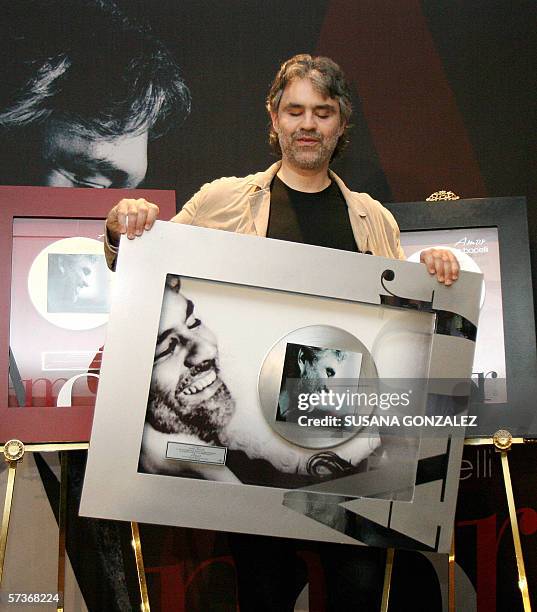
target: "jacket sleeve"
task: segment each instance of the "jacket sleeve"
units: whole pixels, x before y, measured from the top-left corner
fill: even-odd
[[[206,183],[184,204],[180,212],[175,215],[171,220],[173,222],[185,224],[195,224],[195,220],[202,206],[207,199],[212,183]]]
[[[406,256],[400,242],[400,231],[398,226],[396,222],[394,230],[394,241],[396,250],[397,258],[400,260],[406,260]]]
[[[108,231],[105,221],[104,234],[104,249],[105,259],[108,267],[111,271],[115,271],[116,263],[117,262],[118,248],[110,243],[109,238]]]
[[[383,212],[388,221],[391,229],[392,235],[390,240],[393,251],[394,258],[401,260],[406,260],[406,257],[401,245],[400,240],[400,230],[396,220],[392,213],[383,206]]]
[[[199,192],[198,192],[189,200],[185,203],[180,212],[175,215],[171,220],[172,222],[186,224],[192,224],[195,218],[197,209],[200,203]]]

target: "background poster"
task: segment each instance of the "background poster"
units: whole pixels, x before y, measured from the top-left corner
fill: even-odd
[[[533,268],[537,270],[537,197],[531,134],[536,130],[532,108],[536,86],[535,55],[535,4],[529,0],[460,3],[453,0],[406,0],[396,3],[361,0],[313,0],[257,2],[242,0],[215,2],[208,0],[120,0],[116,5],[134,20],[150,25],[155,36],[166,45],[192,95],[190,115],[179,119],[160,137],[128,154],[138,168],[131,182],[146,187],[176,189],[178,209],[204,182],[223,175],[240,175],[266,168],[272,160],[266,141],[267,118],[262,103],[279,62],[298,52],[328,54],[343,66],[353,86],[354,111],[352,141],[344,157],[333,166],[351,188],[367,192],[382,201],[420,201],[437,189],[451,189],[463,197],[527,195]],[[111,1],[3,0],[0,75],[0,184],[42,185],[46,139],[42,130],[51,123],[46,111],[23,128],[15,94],[33,81],[26,68],[40,64],[32,59],[56,57],[54,37],[88,55],[82,71],[85,82],[73,76],[75,97],[88,105],[100,98],[108,77],[103,65],[120,61],[108,28],[93,26],[81,6],[113,6]],[[145,551],[152,568],[150,584],[154,601],[183,601],[176,594],[187,592],[183,610],[208,610],[207,581],[214,580],[232,596],[232,569],[221,534],[159,531],[148,527]],[[84,558],[93,539],[84,541],[74,527],[70,553],[79,555],[78,574],[89,609],[121,609],[111,573],[104,572],[98,597],[90,576],[84,575]],[[463,487],[462,500],[479,499],[488,484],[479,478],[471,494]],[[496,606],[517,609],[518,597],[515,587]],[[505,536],[498,550],[498,568],[511,553]],[[525,493],[524,508],[536,509],[535,488]],[[529,474],[530,460],[516,462],[519,475]],[[63,98],[59,109],[68,114],[70,99]],[[468,556],[485,550],[477,541]],[[525,547],[527,565],[535,545]],[[136,583],[132,581],[131,595],[136,603]],[[489,600],[478,609],[494,610]],[[77,176],[75,180],[95,180],[95,176]],[[28,565],[22,555],[17,568]],[[460,512],[471,512],[465,503]],[[503,580],[496,588],[507,589]],[[47,488],[52,498],[54,485]],[[314,561],[307,566],[314,573]]]

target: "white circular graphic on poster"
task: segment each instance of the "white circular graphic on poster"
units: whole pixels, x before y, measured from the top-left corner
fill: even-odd
[[[471,257],[471,256],[457,248],[446,246],[441,246],[437,247],[426,247],[429,248],[439,248],[451,251],[456,257],[458,261],[460,269],[471,272],[482,273],[482,271],[478,264]],[[407,261],[419,263],[422,251],[428,250],[424,248],[410,255],[407,259]],[[483,307],[485,299],[485,282],[483,279],[480,300],[480,309]]]
[[[112,274],[106,265],[102,243],[97,240],[85,237],[73,237],[56,241],[45,248],[35,258],[31,266],[28,277],[28,290],[32,303],[41,316],[51,323],[61,328],[73,330],[89,330],[105,324],[108,320],[110,305]]]

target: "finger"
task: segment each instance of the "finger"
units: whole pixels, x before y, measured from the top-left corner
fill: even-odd
[[[444,272],[443,270],[444,278],[444,283],[446,286],[450,286],[453,282],[452,273],[452,262],[448,259],[447,259],[443,261]]]
[[[127,214],[127,237],[132,240],[135,236],[136,226],[136,222],[138,210],[138,200],[129,200]]]
[[[147,216],[145,228],[146,230],[150,230],[159,214],[159,207],[156,205],[149,203],[149,208]]]
[[[430,274],[435,274],[436,272],[435,259],[433,255],[433,249],[427,249],[429,250],[422,251],[420,255],[420,261],[426,265],[427,269]]]
[[[135,232],[138,237],[143,233],[145,226],[148,210],[147,202],[145,200],[141,200],[138,205],[136,218],[135,219]]]
[[[444,283],[447,287],[452,284],[458,279],[459,265],[456,256],[450,251],[446,249],[442,251],[442,257],[444,264]]]
[[[113,221],[115,217],[115,221],[117,225],[117,230],[121,234],[125,234],[127,230],[127,218],[128,204],[128,200],[121,200],[111,211]]]
[[[435,268],[435,272],[438,282],[443,283],[445,280],[445,263],[444,258],[440,255],[435,255],[434,260]]]
[[[460,266],[457,258],[455,254],[451,253],[451,259],[450,257],[451,265],[451,275],[452,281],[456,281],[457,280],[459,276]]]

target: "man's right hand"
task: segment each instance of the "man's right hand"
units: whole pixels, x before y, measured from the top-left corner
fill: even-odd
[[[129,239],[133,239],[137,236],[141,236],[143,232],[151,229],[158,215],[159,211],[158,206],[149,202],[144,199],[123,199],[109,211],[106,221],[106,227],[109,234],[109,238],[115,246],[119,245],[120,234],[126,234]]]

